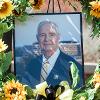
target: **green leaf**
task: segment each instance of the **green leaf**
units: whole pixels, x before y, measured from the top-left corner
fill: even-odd
[[[27,19],[28,16],[25,12],[22,16],[16,17],[16,19],[22,22],[25,22]]]
[[[3,76],[1,74],[0,77],[0,81],[2,81]]]
[[[89,14],[86,15],[86,20],[88,24],[91,24],[92,20],[93,17]]]
[[[28,99],[29,98],[34,98],[33,91],[31,87],[27,86],[26,85],[25,89],[27,92]]]
[[[16,76],[14,74],[10,73],[8,74],[6,75],[8,76],[3,77],[3,81],[8,81],[13,79],[16,80]]]
[[[0,76],[2,76],[2,70],[0,66]]]
[[[7,23],[1,23],[0,21],[0,38],[2,38],[4,33],[8,32],[9,31],[13,28],[13,24],[12,23],[9,27]]]
[[[62,81],[62,83],[61,81],[59,85],[66,87],[65,88],[65,90],[70,89],[69,83],[66,81]]]
[[[100,87],[96,92],[94,96],[94,100],[100,100]]]
[[[20,0],[22,5],[26,5],[27,4],[27,0]]]
[[[61,93],[61,87],[59,87],[56,92],[56,97],[60,95]]]
[[[93,75],[91,75],[91,76],[87,78],[85,82],[86,86],[87,87],[91,85],[93,80]]]
[[[73,95],[73,99],[71,100],[80,100],[81,97],[85,97],[86,99],[84,100],[87,100],[88,96],[88,93],[84,91],[84,92]]]
[[[3,82],[1,80],[0,83],[0,89],[3,85]]]
[[[96,91],[93,89],[89,89],[85,91],[88,93],[88,99],[86,100],[93,100],[94,99],[94,95]]]
[[[72,87],[73,88],[75,88],[79,81],[79,71],[75,63],[71,61],[70,64],[71,62],[71,67],[70,67],[72,79],[73,80]]]
[[[4,73],[8,70],[11,63],[12,58],[12,54],[11,51],[7,53],[6,54],[6,55],[3,62],[2,66],[0,67],[2,72],[3,73]]]

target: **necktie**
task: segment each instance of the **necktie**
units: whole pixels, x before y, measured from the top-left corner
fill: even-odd
[[[42,66],[41,73],[41,82],[45,81],[47,77],[47,73],[48,75],[47,71],[49,66],[49,63],[46,59],[45,62],[44,61]]]

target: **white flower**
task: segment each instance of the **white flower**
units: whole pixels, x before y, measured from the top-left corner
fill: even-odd
[[[46,81],[37,85],[36,86],[37,93],[43,95],[44,97],[45,95],[46,97],[45,90],[48,86],[47,82]]]
[[[67,90],[59,96],[59,99],[62,100],[72,100],[73,94],[74,91],[71,89],[69,89]]]
[[[1,38],[0,41],[0,52],[5,51],[8,47],[5,43],[4,45],[4,40],[3,42]]]

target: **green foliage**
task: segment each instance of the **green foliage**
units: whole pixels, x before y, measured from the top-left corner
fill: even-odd
[[[10,73],[8,73],[8,74],[3,76],[3,81],[8,81],[13,79],[16,80],[16,76],[14,74]]]
[[[9,31],[13,28],[13,24],[8,25],[6,22],[0,22],[0,38],[2,38],[4,33],[8,32]]]
[[[24,13],[24,14],[18,17],[16,17],[16,19],[22,22],[25,22],[26,21],[28,16],[27,13]]]
[[[94,38],[95,37],[100,37],[100,19],[94,18],[93,17],[92,25],[93,23],[92,32],[94,34],[90,35]]]
[[[65,90],[70,89],[69,83],[66,81],[62,81],[62,83],[61,81],[59,85],[66,87],[65,88]]]
[[[99,88],[96,92],[94,96],[94,100],[100,100],[100,86]]]
[[[2,79],[3,78],[0,74],[0,88],[1,88],[3,84]]]
[[[93,26],[91,30],[92,30],[91,37],[93,38],[97,37],[98,39],[100,36],[100,18],[97,18],[91,15],[90,16],[91,7],[90,2],[94,1],[95,0],[75,0],[81,3],[80,4],[82,5],[82,12],[85,16],[86,20],[87,23],[92,25]],[[65,2],[63,3],[68,2],[69,4],[69,6],[73,7],[73,8],[76,12],[77,8],[77,5],[74,3],[73,5],[70,0],[62,0]],[[98,1],[100,0],[96,0]]]
[[[26,85],[25,89],[27,92],[27,99],[33,99],[34,97],[34,93],[31,87],[27,86]]]
[[[87,23],[92,25],[93,27],[92,28],[92,32],[91,36],[92,38],[96,37],[100,37],[100,18],[97,18],[91,15],[90,16],[91,7],[89,3],[94,0],[80,0],[80,2],[82,5],[82,11],[85,16],[86,20]]]
[[[21,8],[22,11],[25,11],[26,7],[28,7],[29,3],[28,0],[13,0],[13,1],[17,8],[18,6],[19,10]]]
[[[77,94],[75,94],[73,95],[73,99],[71,100],[78,100],[82,97],[85,97],[86,99],[87,100],[88,96],[88,94],[84,91],[85,92],[81,92]]]
[[[94,98],[94,94],[96,93],[95,89],[89,89],[85,91],[88,93],[88,100],[93,100]]]
[[[2,62],[0,68],[0,70],[2,71],[2,75],[3,74],[8,70],[11,63],[12,58],[11,53],[12,52],[8,52],[8,53],[3,54],[3,57]]]
[[[74,90],[74,92],[73,99],[71,100],[78,100],[82,97],[86,98],[84,99],[87,100],[99,100],[100,98],[100,87],[96,90],[92,82],[93,80],[93,75],[91,76],[86,80],[85,84],[86,85],[78,89]],[[96,73],[100,72],[100,68],[99,63],[96,67],[95,72]]]
[[[7,53],[2,52],[0,53],[0,87],[2,87],[4,81],[4,82],[8,80],[10,80],[15,78],[13,74],[7,73],[8,70],[11,63],[11,60],[12,60],[11,51]],[[7,73],[7,74],[6,73]]]
[[[87,87],[88,87],[92,84],[93,76],[92,74],[91,76],[87,78],[85,82],[86,86]]]
[[[62,93],[61,90],[62,90],[61,87],[59,87],[56,92],[56,97],[57,97]]]
[[[71,63],[71,67],[70,68],[72,77],[73,83],[72,84],[72,88],[75,88],[79,81],[79,71],[75,63],[73,62],[69,62]]]

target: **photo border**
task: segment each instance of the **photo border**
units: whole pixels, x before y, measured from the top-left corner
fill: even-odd
[[[80,12],[68,12],[64,13],[33,13],[29,14],[29,16],[34,15],[58,15],[62,14],[60,15],[65,14],[79,14],[80,16],[80,32],[81,32],[80,37],[81,39],[80,38],[81,42],[81,47],[82,61],[82,70],[83,82],[83,86],[85,84],[84,73],[84,58],[83,45],[83,33],[82,26],[83,28],[82,21],[82,13]],[[16,76],[16,67],[15,60],[16,62],[15,51],[15,28],[13,31],[13,41],[14,55],[14,73]],[[15,19],[14,21],[14,27],[15,25]],[[23,23],[23,22],[22,21],[22,23]]]

